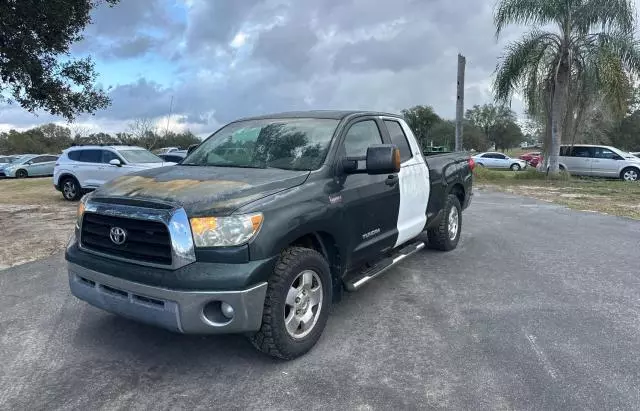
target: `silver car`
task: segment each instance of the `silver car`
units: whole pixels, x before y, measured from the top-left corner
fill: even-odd
[[[602,177],[617,178],[627,181],[638,181],[640,178],[640,159],[631,154],[610,146],[592,145],[581,144],[572,146],[568,145],[561,146],[559,161],[561,169],[565,169],[570,173],[574,175]]]
[[[489,168],[494,168],[509,169],[516,171],[526,168],[527,164],[525,160],[515,158],[511,158],[502,153],[496,152],[485,152],[472,157],[478,166]]]
[[[22,178],[34,176],[52,176],[58,156],[52,155],[25,155],[5,166],[0,172],[0,176],[9,177]]]

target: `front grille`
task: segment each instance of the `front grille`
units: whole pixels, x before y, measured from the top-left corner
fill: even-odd
[[[118,217],[86,212],[83,218],[81,239],[82,246],[87,249],[117,257],[149,263],[171,265],[171,244],[169,232],[165,224],[159,222]],[[114,226],[126,230],[126,241],[120,245],[115,244],[110,237],[110,231]]]

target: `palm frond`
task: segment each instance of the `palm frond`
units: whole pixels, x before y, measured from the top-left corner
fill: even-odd
[[[563,12],[566,2],[562,0],[500,0],[496,7],[494,15],[494,23],[496,27],[496,37],[498,37],[504,28],[508,25],[513,24],[536,25],[543,25],[554,22],[558,22],[562,18]]]
[[[494,83],[494,89],[497,101],[504,102],[508,101],[515,89],[526,84],[533,84],[532,76],[537,78],[541,71],[545,73],[549,71],[548,62],[559,52],[560,44],[560,40],[556,34],[534,30],[525,35],[521,40],[513,42],[507,46],[506,54],[501,60],[496,70],[496,77]]]
[[[615,31],[629,32],[634,29],[635,15],[635,10],[632,2],[628,0],[588,0],[581,3],[572,17],[572,25],[575,30],[584,34],[589,33],[591,29],[597,26],[601,27],[606,31],[617,30]]]
[[[624,68],[634,74],[640,74],[640,42],[634,38],[632,33],[626,32],[603,32],[592,36],[597,40],[591,44],[589,52],[595,55],[603,55],[605,49],[609,58],[619,60],[622,64]]]

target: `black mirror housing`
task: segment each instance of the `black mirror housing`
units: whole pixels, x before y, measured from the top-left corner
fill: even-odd
[[[387,144],[382,145],[368,146],[366,160],[366,170],[367,174],[377,175],[378,174],[392,174],[400,172],[400,154],[399,150],[395,145]]]
[[[342,160],[342,168],[344,173],[349,174],[369,174],[373,175],[384,174],[393,174],[400,171],[400,154],[399,150],[395,145],[385,144],[371,146],[367,148],[367,153],[365,157],[348,157]],[[359,161],[365,161],[366,165],[364,169],[359,168]]]

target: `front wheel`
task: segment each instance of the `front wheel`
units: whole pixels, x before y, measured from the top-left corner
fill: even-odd
[[[62,193],[65,200],[70,201],[75,201],[79,199],[81,195],[81,191],[80,187],[78,183],[74,178],[68,177],[63,180],[62,185]]]
[[[305,354],[317,343],[326,324],[332,299],[331,275],[328,264],[321,254],[314,250],[298,247],[290,247],[282,252],[273,274],[269,280],[263,311],[262,325],[259,331],[250,337],[252,344],[263,353],[279,358],[289,360]]]
[[[460,238],[462,223],[461,205],[458,199],[455,195],[450,194],[447,198],[444,209],[444,215],[441,220],[439,225],[427,231],[428,237],[428,248],[444,251],[449,251],[456,248]]]
[[[24,178],[28,177],[28,175],[27,171],[23,169],[18,169],[20,170],[17,170],[15,175],[17,179],[18,178]]]
[[[639,177],[640,177],[640,173],[638,169],[632,167],[628,167],[628,168],[623,169],[621,173],[621,179],[625,181],[638,181]]]
[[[511,165],[510,169],[513,171],[520,171],[521,167],[519,164],[514,163],[514,164]]]

